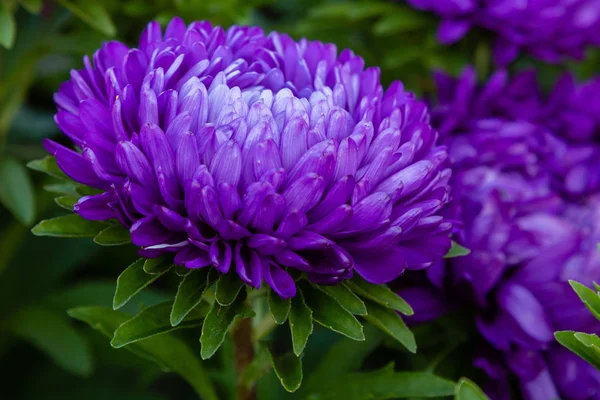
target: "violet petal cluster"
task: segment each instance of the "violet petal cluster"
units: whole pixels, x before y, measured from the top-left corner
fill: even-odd
[[[56,95],[56,123],[81,151],[75,151],[48,139],[44,145],[64,172],[75,181],[100,189],[103,193],[81,198],[73,210],[90,221],[116,219],[130,230],[132,240],[146,258],[171,253],[176,264],[191,268],[213,267],[224,274],[234,269],[241,280],[257,289],[263,281],[284,299],[297,294],[292,270],[304,272],[313,283],[332,284],[351,277],[355,272],[371,283],[384,283],[398,277],[406,269],[422,269],[443,256],[450,247],[449,233],[451,226],[439,213],[448,199],[447,149],[436,144],[438,133],[430,127],[428,110],[396,81],[385,91],[380,84],[378,68],[365,68],[363,60],[347,49],[338,55],[335,45],[303,40],[297,42],[280,33],[264,34],[259,28],[233,26],[226,31],[207,22],[195,22],[187,26],[177,17],[170,22],[164,33],[155,21],[143,33],[136,49],[117,42],[107,43],[62,85]]]
[[[442,20],[437,32],[438,40],[443,43],[450,44],[459,40],[473,27],[479,27],[493,32],[496,36],[494,55],[497,63],[504,66],[514,60],[521,50],[545,62],[558,63],[565,57],[583,59],[586,48],[600,46],[600,2],[596,0],[541,0],[537,1],[497,0],[486,1],[476,0],[406,0],[412,7],[432,12],[440,16]]]
[[[477,86],[473,69],[467,69],[458,80],[442,73],[436,76],[439,103],[433,110],[434,122],[448,145],[453,169],[452,187],[454,199],[446,211],[448,220],[456,220],[456,240],[471,250],[470,255],[437,264],[426,271],[429,285],[404,289],[399,292],[415,309],[415,314],[436,317],[447,311],[449,303],[472,309],[475,313],[477,329],[488,346],[473,362],[487,373],[492,383],[487,389],[493,399],[509,399],[510,381],[516,378],[526,400],[542,400],[560,398],[567,400],[600,399],[600,372],[554,342],[553,331],[572,330],[594,333],[600,332],[598,323],[581,302],[568,283],[570,278],[589,285],[600,278],[600,256],[597,250],[600,234],[597,222],[600,217],[600,168],[596,168],[600,131],[596,123],[590,123],[586,135],[581,135],[580,127],[596,117],[580,96],[596,83],[591,82],[578,86],[570,76],[565,76],[548,96],[542,96],[533,73],[526,72],[509,79],[505,72],[499,71],[483,86]],[[583,148],[590,152],[591,159],[579,158]],[[579,97],[581,108],[574,101]]]

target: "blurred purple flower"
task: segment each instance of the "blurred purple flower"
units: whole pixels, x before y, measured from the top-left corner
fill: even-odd
[[[45,144],[65,173],[78,182],[103,190],[101,194],[81,198],[73,209],[84,218],[94,220],[117,219],[131,231],[132,240],[145,258],[174,253],[175,263],[190,268],[213,267],[226,274],[232,265],[243,282],[258,288],[263,280],[282,297],[293,297],[297,291],[289,269],[305,271],[312,282],[329,285],[351,277],[354,271],[371,283],[385,283],[399,276],[406,269],[420,269],[442,257],[448,249],[450,224],[438,214],[448,198],[447,150],[436,145],[437,132],[430,127],[427,109],[396,81],[384,92],[377,68],[364,68],[364,61],[347,49],[338,55],[335,45],[295,40],[276,32],[266,36],[259,28],[234,26],[226,31],[202,21],[186,26],[180,18],[172,19],[164,34],[155,21],[143,32],[137,50],[118,42],[108,42],[90,59],[84,58],[85,69],[71,72],[71,79],[62,85],[55,97],[58,108],[56,123],[82,152],[76,152],[48,139]]]
[[[468,68],[458,80],[438,73],[438,105],[432,109],[433,122],[448,145],[453,172],[452,182],[453,201],[445,211],[449,220],[456,220],[456,240],[470,249],[472,254],[435,265],[426,272],[431,286],[413,287],[399,291],[415,307],[415,315],[436,316],[446,311],[449,302],[475,309],[477,329],[491,349],[475,360],[475,365],[485,370],[495,385],[487,387],[494,399],[507,398],[509,376],[516,376],[526,400],[543,400],[560,397],[566,400],[600,399],[600,373],[554,343],[553,332],[557,330],[600,332],[600,326],[567,283],[572,279],[588,284],[600,278],[600,256],[597,250],[600,234],[596,221],[600,220],[600,170],[597,166],[600,132],[595,120],[585,136],[580,135],[581,120],[566,117],[577,114],[591,119],[598,118],[584,100],[597,80],[578,86],[570,76],[565,76],[548,96],[542,96],[532,72],[522,73],[509,80],[505,72],[498,72],[482,87],[477,86],[473,70]],[[590,159],[577,159],[583,148],[589,151]]]
[[[405,0],[408,4],[419,9],[433,12],[443,18],[437,33],[439,42],[450,44],[459,40],[473,27],[480,27],[494,32],[497,36],[495,43],[494,54],[497,64],[505,65],[513,61],[521,50],[541,60],[552,63],[559,63],[565,56],[582,60],[587,47],[600,45],[600,0],[541,0],[533,1],[511,0]]]

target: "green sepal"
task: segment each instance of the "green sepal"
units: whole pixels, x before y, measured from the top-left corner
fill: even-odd
[[[124,227],[120,225],[111,225],[97,234],[94,239],[95,243],[102,246],[118,246],[127,244],[131,243],[131,239],[130,232]]]
[[[179,329],[199,327],[208,310],[208,306],[204,308],[198,307],[188,314],[186,319],[175,327],[169,323],[169,317],[173,304],[172,300],[145,308],[132,318],[126,321],[117,328],[111,341],[111,346],[115,348],[120,348],[136,342],[142,340]]]
[[[346,283],[353,292],[366,299],[369,299],[378,303],[387,308],[390,308],[400,312],[405,315],[409,316],[415,313],[409,304],[385,285],[377,285],[369,283],[358,277]]]
[[[368,313],[363,318],[377,327],[398,341],[408,349],[412,353],[416,353],[417,347],[414,335],[406,325],[398,313],[377,303],[367,300],[366,301],[367,309]]]
[[[78,215],[73,214],[40,221],[31,231],[34,235],[39,236],[64,237],[73,238],[81,238],[94,237],[100,232],[108,227],[108,224],[100,221],[90,221],[82,218]]]
[[[268,300],[269,310],[271,315],[276,323],[280,325],[284,324],[288,317],[290,311],[291,305],[291,299],[283,299],[272,290],[269,290],[268,296]]]
[[[162,273],[148,274],[143,269],[145,261],[143,258],[137,260],[121,273],[117,279],[117,284],[113,302],[113,309],[116,310],[123,306],[134,296],[169,270],[165,269]]]

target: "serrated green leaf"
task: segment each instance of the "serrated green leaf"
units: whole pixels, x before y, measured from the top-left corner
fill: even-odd
[[[367,315],[364,316],[365,319],[404,345],[410,352],[415,353],[417,348],[415,339],[413,334],[403,321],[401,317],[395,311],[372,301],[366,300],[367,311]]]
[[[73,211],[73,206],[77,203],[78,199],[77,197],[71,196],[59,196],[54,199],[56,204],[60,206],[60,207],[69,211]]]
[[[559,331],[555,333],[555,337],[558,342],[585,360],[598,370],[600,370],[600,339],[597,335],[592,335],[570,331]]]
[[[466,378],[461,378],[457,384],[455,390],[455,400],[489,400],[488,396],[473,382]]]
[[[99,245],[106,246],[118,246],[127,244],[131,243],[131,239],[130,232],[124,227],[120,225],[112,225],[98,233],[94,239],[94,242]]]
[[[344,283],[331,286],[312,285],[327,294],[335,300],[345,309],[355,315],[365,315],[367,311],[363,301],[350,290]]]
[[[230,270],[230,273],[221,275],[217,281],[216,286],[215,298],[218,303],[223,306],[227,306],[232,304],[237,297],[244,284],[236,273]]]
[[[375,327],[369,324],[364,326],[366,340],[362,342],[357,342],[351,339],[345,338],[338,341],[330,347],[325,355],[320,359],[319,363],[309,376],[303,388],[310,392],[316,389],[326,390],[330,382],[334,379],[345,374],[359,369],[365,358],[377,348],[382,341],[385,335]]]
[[[330,382],[322,392],[315,393],[315,398],[322,400],[335,400],[339,399],[350,400],[358,400],[410,398],[432,398],[454,395],[454,383],[429,373],[415,372],[394,372],[391,365],[380,370],[372,372],[346,374]]]
[[[202,297],[209,284],[207,280],[208,269],[201,269],[195,270],[183,278],[179,285],[170,315],[169,319],[172,326],[176,326],[202,301]]]
[[[8,322],[7,327],[14,334],[30,342],[46,354],[59,366],[72,373],[82,376],[89,376],[93,368],[92,355],[88,345],[85,340],[70,323],[64,315],[42,306],[32,306],[25,308],[19,309]]]
[[[28,168],[38,171],[57,178],[64,179],[69,179],[67,175],[58,167],[55,157],[51,156],[46,156],[45,158],[37,160],[30,161],[27,165]]]
[[[136,316],[126,321],[116,329],[111,344],[114,348],[118,348],[158,335],[167,333],[178,329],[200,327],[208,308],[202,308],[198,307],[192,310],[184,321],[175,327],[170,324],[169,318],[173,304],[172,300],[148,307],[139,312]]]
[[[143,269],[145,273],[153,275],[154,274],[162,274],[168,270],[173,267],[173,263],[172,259],[166,256],[162,256],[156,258],[146,259],[144,262]]]
[[[20,0],[21,3],[25,9],[29,12],[33,14],[38,14],[41,10],[42,4],[42,0]]]
[[[37,236],[67,237],[76,238],[80,238],[93,237],[108,226],[108,224],[100,221],[90,221],[82,218],[78,215],[72,214],[41,221],[31,229],[32,233]]]
[[[58,0],[58,2],[82,20],[92,27],[108,36],[114,36],[116,33],[116,29],[108,13],[100,3],[83,0],[78,0],[74,1],[66,0]]]
[[[322,292],[312,288],[307,284],[302,286],[302,290],[306,304],[313,312],[313,319],[325,327],[331,330],[342,334],[355,340],[361,341],[365,339],[363,332],[363,328],[359,321],[329,296]]]
[[[229,306],[222,306],[215,302],[205,319],[202,327],[202,331],[200,339],[201,347],[201,357],[205,360],[211,358],[221,345],[229,328],[237,318],[247,318],[251,317],[255,314],[246,304],[246,298],[245,294],[237,297],[233,304]]]
[[[0,2],[0,45],[1,45],[7,48],[12,48],[15,40],[16,32],[16,23],[13,15],[7,4],[4,2]]]
[[[193,387],[200,398],[207,400],[218,400],[218,397],[207,372],[195,354],[182,340],[171,334],[165,334],[144,340],[125,347],[129,351],[157,363],[164,371],[172,371],[180,375]],[[111,339],[115,330],[131,317],[127,314],[102,307],[81,307],[68,310],[68,314],[72,317],[85,322]]]
[[[362,297],[376,302],[388,308],[390,308],[409,316],[414,314],[414,312],[410,305],[385,285],[375,285],[358,278],[353,279],[353,280],[345,282],[352,291]]]
[[[9,210],[18,221],[27,226],[33,223],[35,215],[35,209],[34,188],[26,169],[23,165],[16,160],[10,157],[0,158],[0,203]]]
[[[302,293],[298,293],[291,301],[291,306],[289,314],[289,321],[294,353],[297,357],[301,355],[305,347],[309,337],[313,331],[313,326],[312,311],[305,303]]]
[[[600,294],[599,294],[586,286],[582,284],[572,280],[569,281],[569,282],[574,291],[575,291],[581,300],[592,313],[596,318],[600,320]]]
[[[446,255],[443,257],[447,259],[450,258],[460,257],[468,255],[472,252],[467,248],[459,244],[454,241],[452,241],[452,245],[450,249]]]
[[[283,387],[289,392],[295,392],[300,387],[303,378],[302,365],[301,359],[290,352],[280,356],[276,356],[271,352],[269,352],[273,368]]]
[[[139,259],[133,263],[119,275],[113,302],[113,309],[118,309],[127,303],[134,296],[157,279],[168,270],[165,270],[161,273],[157,273],[151,275],[144,272],[143,268],[145,260],[143,259]]]
[[[287,319],[290,311],[291,305],[291,299],[283,299],[272,290],[270,290],[268,294],[268,302],[270,313],[276,323],[280,325],[284,323]]]

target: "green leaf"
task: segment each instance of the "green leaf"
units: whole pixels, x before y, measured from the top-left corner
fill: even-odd
[[[313,285],[313,286],[327,294],[335,300],[346,310],[356,315],[365,315],[367,312],[365,305],[361,299],[357,296],[344,284],[338,284],[333,286],[329,286]]]
[[[170,324],[169,319],[170,314],[173,304],[172,300],[155,305],[145,308],[134,317],[125,322],[117,328],[111,341],[111,346],[118,348],[158,335],[170,332],[178,329],[199,327],[208,309],[195,308],[188,316],[184,322],[175,327]]]
[[[116,29],[107,11],[100,4],[86,0],[79,0],[75,1],[65,0],[58,0],[58,2],[93,28],[103,33],[108,36],[114,36],[116,33]]]
[[[600,370],[600,339],[597,335],[592,335],[570,331],[559,331],[555,333],[555,337],[558,342],[585,360],[598,370]]]
[[[416,353],[417,348],[415,339],[413,334],[405,324],[402,319],[394,310],[384,307],[377,303],[367,300],[366,302],[368,313],[364,318],[401,343],[412,353]]]
[[[304,285],[302,290],[306,304],[313,312],[313,319],[323,326],[327,328],[356,340],[361,341],[365,339],[363,332],[363,328],[359,321],[329,296],[318,290],[314,289],[308,285]]]
[[[226,333],[236,318],[247,318],[251,317],[255,314],[246,304],[246,294],[238,296],[231,306],[222,306],[215,301],[204,322],[200,339],[201,347],[201,357],[205,360],[213,356],[215,352],[219,349],[225,338]]]
[[[33,14],[37,14],[41,11],[42,5],[42,0],[20,0],[23,7],[29,12]]]
[[[70,322],[65,316],[42,306],[30,306],[18,310],[8,322],[8,329],[18,336],[30,342],[47,355],[59,366],[72,373],[82,376],[89,376],[93,370],[92,356],[88,345],[83,337],[71,326]]]
[[[55,193],[61,195],[70,196],[74,196],[81,197],[75,190],[76,186],[73,182],[67,181],[62,181],[62,182],[46,184],[42,186],[44,190],[51,193]]]
[[[289,321],[294,353],[297,357],[301,355],[305,347],[309,337],[313,333],[312,311],[305,303],[302,293],[298,293],[291,301],[291,306],[289,316]]]
[[[481,389],[473,382],[466,378],[461,378],[457,384],[455,390],[455,400],[490,400]]]
[[[183,278],[179,285],[175,299],[171,310],[169,319],[172,326],[177,326],[194,308],[200,304],[203,295],[209,285],[207,280],[208,270],[206,267],[205,269],[194,270]]]
[[[581,300],[592,313],[596,318],[600,320],[600,295],[596,292],[584,285],[575,281],[571,280],[569,282],[574,291],[575,291]]]
[[[6,2],[1,1],[0,4],[0,45],[10,49],[14,44],[16,33],[16,23],[13,15]]]
[[[275,356],[271,351],[270,354],[273,368],[283,387],[289,392],[295,392],[300,386],[302,382],[303,376],[301,359],[290,352],[280,356]]]
[[[351,281],[347,281],[346,283],[351,290],[362,297],[376,302],[388,308],[390,308],[409,316],[414,314],[414,312],[408,303],[395,293],[389,289],[386,285],[377,285],[371,284],[359,278],[356,278]]]
[[[165,334],[147,339],[124,347],[140,356],[148,359],[156,363],[165,371],[172,371],[183,377],[195,390],[199,397],[205,400],[218,400],[218,397],[207,372],[195,354],[182,340],[171,334]],[[131,317],[127,314],[102,307],[81,307],[68,310],[69,315],[88,324],[111,339],[115,330]]]
[[[468,255],[471,253],[471,250],[459,244],[454,241],[452,241],[452,245],[450,249],[446,255],[443,257],[447,259],[450,258],[460,257]]]
[[[324,391],[314,397],[323,400],[335,400],[339,399],[352,400],[412,398],[430,398],[450,396],[454,393],[454,383],[429,373],[417,372],[394,372],[391,365],[380,370],[372,372],[346,374],[332,381],[326,386]]]
[[[217,281],[216,285],[216,289],[215,298],[218,303],[223,306],[227,306],[232,304],[237,297],[240,291],[244,284],[236,273],[230,271],[230,273],[221,275]]]
[[[284,323],[287,319],[290,311],[291,305],[291,299],[283,299],[272,290],[270,290],[268,294],[268,302],[269,308],[271,315],[276,323],[280,325]]]
[[[98,233],[93,241],[99,245],[106,246],[117,246],[126,244],[131,243],[131,239],[129,230],[124,227],[120,225],[112,225]]]
[[[77,193],[81,196],[88,196],[102,194],[103,192],[102,190],[94,188],[89,186],[83,185],[77,185],[75,188],[76,193]]]
[[[118,309],[124,305],[134,296],[157,279],[168,270],[165,270],[161,273],[154,274],[152,275],[145,273],[143,268],[145,260],[143,259],[139,259],[133,263],[119,275],[113,302],[113,309]]]
[[[27,165],[28,168],[44,173],[57,178],[65,179],[69,179],[67,175],[58,167],[55,157],[51,156],[46,156],[45,158],[37,160],[30,161]]]
[[[33,223],[35,215],[35,209],[34,188],[29,176],[25,167],[16,160],[10,157],[6,157],[0,160],[0,203],[4,205],[14,216],[18,220],[25,225],[29,225]],[[2,22],[0,20],[0,27]]]
[[[143,267],[144,272],[151,275],[156,274],[162,274],[168,270],[173,267],[173,263],[172,259],[165,256],[159,257],[145,260]]]
[[[71,196],[60,196],[54,199],[56,204],[65,209],[69,211],[73,211],[73,206],[77,203],[78,199],[77,197]]]
[[[359,369],[366,357],[377,348],[384,338],[384,334],[372,325],[365,325],[365,334],[366,340],[362,342],[357,342],[351,339],[345,338],[338,341],[330,347],[325,355],[320,359],[319,363],[309,376],[304,388],[311,391],[318,387],[326,390],[330,382],[337,377],[355,370]]]
[[[32,228],[32,233],[37,236],[67,237],[76,238],[82,238],[93,237],[108,226],[108,224],[100,221],[90,221],[82,218],[78,215],[72,214],[41,221]]]
[[[598,283],[594,282],[593,283],[594,287],[596,291],[600,294],[600,285]]]

